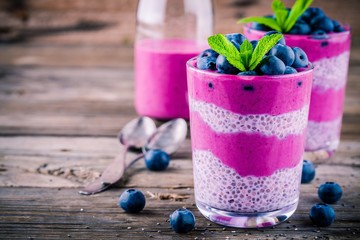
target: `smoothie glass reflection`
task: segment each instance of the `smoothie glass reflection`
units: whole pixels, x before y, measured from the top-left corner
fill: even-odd
[[[244,76],[220,74],[215,72],[200,70],[195,67],[196,59],[190,59],[187,64],[187,71],[190,109],[190,125],[193,156],[193,162],[195,197],[197,206],[203,215],[212,221],[223,225],[248,228],[270,226],[284,221],[293,214],[298,204],[303,155],[312,81],[312,68],[295,74],[271,76]]]

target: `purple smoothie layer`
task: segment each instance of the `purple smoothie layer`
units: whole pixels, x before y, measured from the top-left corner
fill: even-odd
[[[308,133],[306,146],[306,150],[312,151],[322,149],[335,150],[338,144],[340,135],[335,133],[340,133],[342,115],[349,60],[351,40],[350,30],[345,32],[327,34],[327,39],[315,39],[311,36],[285,34],[286,45],[302,48],[307,54],[309,59],[314,64],[314,80],[312,89],[311,100],[309,115],[309,120],[311,123],[308,127]],[[255,39],[260,39],[265,32],[251,29],[247,26],[244,29],[245,36],[252,40]],[[314,132],[318,135],[313,136]]]
[[[139,115],[144,115],[156,118],[165,119],[169,119],[179,117],[189,119],[189,114],[187,96],[186,71],[186,62],[206,48],[204,45],[200,46],[193,41],[187,40],[181,40],[172,39],[168,40],[143,40],[136,43],[135,48],[135,107]]]
[[[298,165],[303,153],[306,127],[312,80],[312,71],[305,71],[295,74],[275,76],[245,76],[227,75],[206,71],[197,70],[194,66],[194,62],[188,62],[188,80],[191,114],[190,118],[192,146],[194,151],[199,150],[209,151],[227,166],[233,169],[241,176],[269,176],[279,169],[292,168]]]

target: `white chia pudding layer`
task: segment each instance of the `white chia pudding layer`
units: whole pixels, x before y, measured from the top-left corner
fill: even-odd
[[[340,136],[342,117],[340,117],[332,121],[317,122],[313,121],[309,121],[307,127],[306,146],[306,150],[316,150],[325,148],[331,151],[336,149],[338,145]]]
[[[345,87],[347,79],[348,68],[350,52],[346,50],[346,52],[334,57],[322,59],[318,61],[313,62],[315,70],[314,69],[313,84],[313,88],[321,91],[325,91],[331,89],[338,90]]]
[[[275,211],[290,205],[297,201],[299,196],[302,166],[302,161],[299,161],[299,164],[293,168],[279,169],[269,176],[241,176],[233,169],[223,164],[221,160],[214,156],[210,151],[194,150],[193,153],[195,196],[196,200],[215,208],[226,211],[247,213]]]
[[[303,134],[307,124],[309,106],[306,105],[300,109],[286,113],[274,116],[269,114],[248,114],[244,115],[232,112],[222,108],[214,104],[195,100],[190,98],[190,108],[192,112],[197,112],[206,124],[212,128],[215,132],[222,133],[237,133],[241,132],[248,133],[259,133],[265,136],[275,136],[281,139],[291,134],[296,134],[300,135]]]

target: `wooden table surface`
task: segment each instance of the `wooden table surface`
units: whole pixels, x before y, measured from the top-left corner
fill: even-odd
[[[174,156],[167,171],[161,172],[147,172],[143,162],[138,162],[116,186],[105,192],[90,197],[77,194],[82,186],[99,176],[101,172],[122,149],[115,136],[125,123],[136,117],[133,105],[133,83],[132,48],[113,45],[96,45],[96,47],[31,43],[5,44],[0,45],[0,239],[208,239],[360,239],[360,49],[359,42],[353,44],[352,50],[340,148],[331,159],[318,163],[316,179],[310,184],[302,185],[299,207],[290,220],[275,227],[263,229],[240,229],[224,227],[210,222],[201,215],[194,204],[190,139],[188,139]],[[337,181],[344,189],[343,199],[333,206],[336,212],[336,220],[329,228],[320,228],[312,225],[308,216],[311,206],[319,201],[316,191],[319,185],[326,181]],[[131,187],[137,188],[146,193],[147,203],[145,210],[139,214],[126,214],[117,205],[118,198],[122,191]],[[190,209],[196,216],[196,229],[188,234],[177,235],[169,227],[168,219],[170,212],[182,207]],[[169,194],[177,199],[159,199],[150,195],[162,196]]]

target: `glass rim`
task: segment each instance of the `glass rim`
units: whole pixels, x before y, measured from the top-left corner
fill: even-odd
[[[305,70],[299,72],[290,74],[274,75],[254,75],[256,76],[248,75],[239,75],[229,74],[219,73],[214,71],[204,70],[199,69],[195,67],[194,62],[196,62],[196,57],[192,57],[194,58],[189,59],[186,63],[187,68],[199,73],[211,76],[216,76],[220,77],[221,76],[231,78],[237,78],[240,80],[245,80],[254,81],[254,77],[266,78],[268,80],[286,78],[292,77],[296,76],[297,77],[309,74],[309,73],[313,72],[314,68],[314,65],[310,62],[309,61],[309,66],[306,68],[301,68]]]

